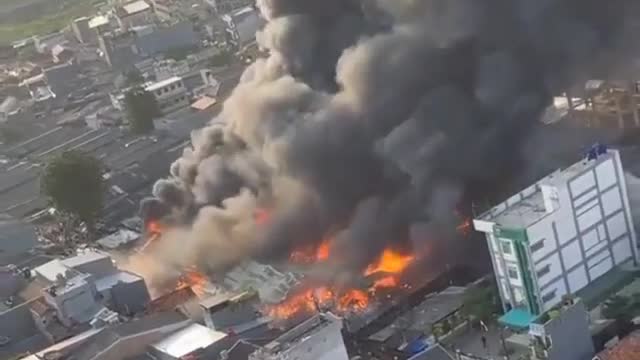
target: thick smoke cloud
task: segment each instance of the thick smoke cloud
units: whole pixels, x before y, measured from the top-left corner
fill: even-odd
[[[359,271],[387,246],[407,246],[412,223],[426,222],[442,236],[455,227],[454,210],[471,183],[486,183],[518,168],[521,144],[535,127],[553,92],[568,86],[589,67],[589,61],[614,41],[619,1],[579,0],[392,0],[367,1],[259,0],[257,4],[268,24],[257,36],[259,43],[270,51],[270,57],[258,60],[246,70],[220,115],[227,125],[212,125],[193,134],[192,145],[171,167],[171,177],[155,184],[154,198],[143,203],[144,216],[161,217],[179,228],[179,236],[170,236],[165,257],[179,266],[197,264],[211,271],[222,270],[246,258],[270,260],[285,259],[293,248],[332,237],[336,255],[331,268],[336,277],[353,270]],[[267,222],[261,219],[264,211],[269,213]]]

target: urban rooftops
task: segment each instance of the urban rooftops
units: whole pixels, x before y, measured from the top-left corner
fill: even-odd
[[[556,171],[539,180],[539,181],[492,208],[481,215],[476,220],[491,222],[501,226],[508,227],[525,228],[537,222],[556,210],[548,206],[549,197],[553,196],[552,191],[547,192],[548,189],[564,186],[570,181],[586,171],[611,158],[616,151],[608,151],[600,154],[593,158],[586,158],[576,163],[565,169]]]
[[[340,319],[330,313],[321,313],[309,319],[295,327],[273,341],[264,346],[263,350],[268,353],[274,354],[286,350],[295,344],[304,341],[317,332],[334,323],[340,321]]]
[[[161,89],[167,86],[182,81],[181,77],[177,76],[173,76],[164,80],[150,84],[146,86],[145,90],[152,92],[156,90]]]

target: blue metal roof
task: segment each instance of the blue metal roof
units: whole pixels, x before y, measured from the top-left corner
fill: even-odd
[[[537,317],[525,309],[517,308],[506,313],[506,314],[499,318],[499,322],[506,326],[517,329],[528,329],[529,325]]]

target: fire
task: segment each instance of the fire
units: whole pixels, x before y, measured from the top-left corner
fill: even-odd
[[[259,208],[254,211],[254,215],[255,223],[258,225],[264,225],[266,224],[270,221],[271,215],[268,210]]]
[[[377,273],[384,273],[397,274],[401,273],[411,264],[414,259],[414,256],[408,255],[403,255],[396,252],[390,249],[386,249],[382,254],[376,263],[369,265],[365,271],[365,275],[368,276]]]
[[[308,264],[320,262],[324,261],[328,259],[330,254],[330,244],[331,240],[325,240],[316,247],[311,246],[296,250],[291,253],[289,260],[294,263],[301,264]]]
[[[398,286],[398,280],[393,276],[387,276],[382,278],[375,281],[373,286],[375,289],[388,288],[392,288]]]
[[[181,276],[176,286],[176,290],[185,288],[189,286],[198,297],[203,297],[205,294],[205,288],[207,280],[206,276],[200,272],[196,270],[189,270]]]
[[[150,245],[161,237],[164,230],[164,225],[159,222],[160,221],[154,220],[149,220],[146,225],[147,240],[140,249],[141,252],[144,252]]]
[[[266,314],[276,319],[286,319],[298,314],[315,312],[322,308],[328,308],[339,314],[363,312],[368,308],[373,298],[379,290],[398,287],[400,282],[400,275],[414,260],[414,256],[401,254],[391,249],[386,249],[375,262],[368,266],[362,275],[366,277],[373,276],[378,276],[369,289],[354,289],[338,290],[326,287],[320,287],[295,294],[279,304],[266,309]],[[305,248],[294,251],[291,255],[290,260],[297,263],[306,264],[321,262],[329,258],[331,240],[325,240],[314,249]]]
[[[266,313],[273,318],[282,319],[286,319],[298,314],[305,313],[312,313],[318,311],[322,308],[331,308],[336,312],[340,314],[344,314],[352,312],[359,312],[363,311],[369,306],[370,300],[370,296],[366,291],[353,289],[338,293],[326,287],[322,287],[314,289],[308,290],[289,297],[285,302],[266,309]]]
[[[159,221],[153,220],[148,220],[146,228],[147,232],[151,235],[157,234],[161,234],[163,231],[164,227]]]
[[[330,250],[330,244],[328,240],[326,240],[321,243],[316,252],[316,259],[319,261],[323,261],[328,259],[329,258]]]
[[[471,234],[472,228],[472,222],[471,218],[465,218],[456,228],[457,231],[461,234],[465,236],[467,236]]]

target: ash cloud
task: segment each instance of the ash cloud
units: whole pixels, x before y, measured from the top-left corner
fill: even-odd
[[[615,39],[622,1],[574,0],[383,0],[375,1],[259,0],[257,4],[268,24],[257,36],[259,43],[270,51],[270,57],[258,60],[246,70],[220,115],[227,125],[212,125],[194,134],[192,145],[171,167],[170,178],[156,183],[154,197],[142,206],[144,216],[163,218],[180,229],[166,236],[160,251],[168,261],[181,266],[197,264],[210,271],[221,271],[247,258],[274,261],[285,259],[293,248],[335,237],[331,271],[337,279],[354,270],[360,271],[387,246],[409,246],[411,225],[421,221],[440,236],[450,236],[455,227],[454,209],[472,184],[489,182],[519,168],[522,144],[534,129],[553,92],[571,85]],[[267,209],[270,221],[259,225],[255,214]]]

